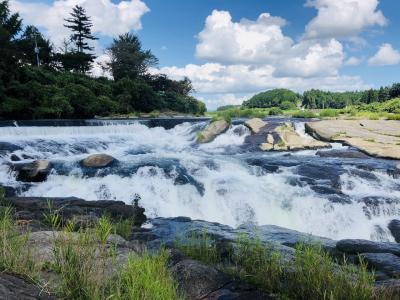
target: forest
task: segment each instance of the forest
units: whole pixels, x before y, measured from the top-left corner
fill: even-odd
[[[57,47],[34,26],[24,24],[18,13],[11,13],[7,0],[0,2],[0,119],[34,119],[57,118],[91,118],[96,116],[127,115],[143,112],[162,111],[171,111],[188,114],[203,115],[206,110],[205,104],[191,96],[194,89],[188,77],[179,81],[173,80],[162,74],[156,75],[149,74],[149,68],[157,65],[158,60],[151,51],[143,49],[141,42],[135,34],[128,33],[115,37],[111,45],[107,48],[108,62],[101,65],[102,69],[108,73],[111,77],[93,77],[90,72],[95,63],[93,42],[97,39],[92,33],[92,23],[84,8],[77,5],[70,14],[69,18],[64,20],[64,25],[72,33],[65,38],[62,47]]]

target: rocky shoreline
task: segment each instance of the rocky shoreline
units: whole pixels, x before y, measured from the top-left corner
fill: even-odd
[[[150,251],[157,251],[163,247],[167,247],[171,254],[168,266],[180,288],[189,299],[279,299],[275,296],[266,294],[250,284],[240,281],[210,265],[206,265],[186,256],[175,247],[178,238],[183,243],[193,235],[199,235],[206,230],[221,253],[228,250],[236,241],[239,234],[245,234],[253,238],[257,236],[265,245],[272,245],[278,249],[287,261],[293,260],[296,246],[300,244],[319,245],[339,262],[345,254],[347,260],[357,265],[361,256],[368,265],[369,270],[374,271],[376,289],[388,289],[400,296],[400,243],[376,242],[364,240],[345,240],[337,241],[271,225],[257,226],[250,224],[245,224],[235,229],[226,225],[198,220],[192,220],[186,217],[146,219],[143,209],[136,204],[130,205],[117,201],[89,201],[73,198],[26,198],[14,197],[5,199],[4,203],[15,208],[15,219],[23,231],[30,230],[28,244],[31,248],[35,261],[47,262],[52,260],[51,239],[56,235],[63,235],[62,231],[55,232],[43,218],[48,210],[48,203],[52,202],[52,209],[59,212],[64,223],[71,219],[78,220],[82,226],[90,226],[91,222],[106,214],[114,220],[127,219],[136,220],[127,239],[112,234],[106,242],[117,246],[117,260],[123,263],[126,259],[129,252],[141,253],[146,249]],[[0,273],[0,293],[8,299],[55,299],[53,295],[42,294],[39,288],[24,279],[12,274]],[[391,231],[398,236],[400,232],[399,226],[394,226],[400,222],[396,221]],[[45,277],[55,277],[45,272]]]

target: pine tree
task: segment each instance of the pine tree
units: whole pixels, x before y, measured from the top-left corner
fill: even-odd
[[[97,40],[97,38],[92,35],[92,29],[93,25],[89,16],[88,17],[84,8],[76,4],[71,14],[71,18],[65,19],[66,23],[64,26],[69,29],[73,32],[70,38],[75,45],[77,49],[71,53],[66,54],[67,57],[72,58],[76,62],[71,68],[75,70],[83,73],[87,72],[90,68],[95,56],[91,53],[89,53],[95,49],[87,43],[91,40]]]

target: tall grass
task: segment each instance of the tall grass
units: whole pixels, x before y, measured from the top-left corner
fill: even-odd
[[[147,253],[144,254],[140,257],[134,254],[130,254],[125,265],[120,271],[117,276],[116,283],[112,289],[113,290],[112,299],[130,299],[173,300],[183,299],[183,297],[179,294],[177,286],[170,272],[166,267],[167,262],[170,254],[165,250],[161,250],[158,254],[154,255]]]
[[[283,299],[342,299],[359,300],[379,298],[373,291],[374,275],[368,272],[365,264],[361,261],[360,266],[349,265],[345,259],[339,266],[320,246],[311,246],[299,245],[295,250],[293,259],[288,259],[280,252],[278,247],[263,244],[259,238],[251,239],[246,235],[239,235],[229,260],[224,261],[218,256],[219,263],[212,262],[223,271],[227,272],[243,280],[251,283],[269,293],[277,293]],[[188,239],[186,245],[180,248],[184,253],[205,263],[210,263],[209,258],[219,251],[204,245],[212,243],[205,234],[196,236],[198,240]]]

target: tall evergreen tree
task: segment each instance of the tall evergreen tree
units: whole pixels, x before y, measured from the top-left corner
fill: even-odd
[[[89,41],[97,40],[97,38],[92,35],[92,29],[93,25],[89,16],[88,17],[84,8],[76,4],[71,14],[71,18],[65,19],[66,23],[64,26],[72,30],[72,34],[70,38],[77,48],[73,52],[64,53],[62,63],[66,69],[72,69],[76,71],[84,73],[90,70],[92,64],[95,58],[95,56],[90,52],[95,49],[89,45]]]
[[[149,67],[157,64],[158,60],[150,50],[143,50],[139,38],[135,35],[130,33],[126,33],[113,40],[111,47],[107,50],[111,61],[107,64],[106,68],[110,70],[115,80],[118,80],[127,77],[131,79],[135,79],[146,74]]]

